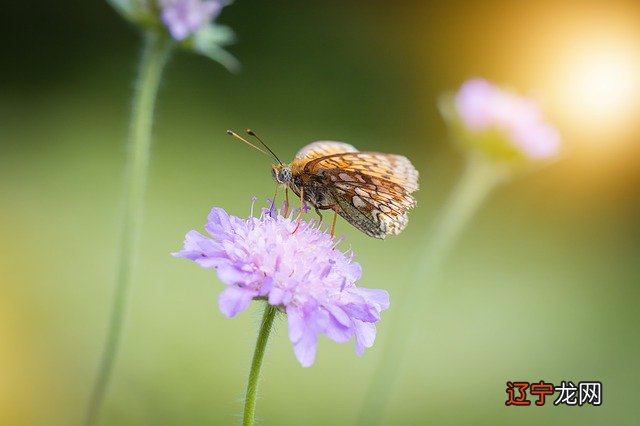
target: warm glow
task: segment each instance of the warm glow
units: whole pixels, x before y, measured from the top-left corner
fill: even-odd
[[[632,120],[637,120],[640,95],[640,47],[626,40],[587,40],[567,53],[558,70],[554,95],[558,108],[570,126],[578,128],[581,134],[597,138],[604,136],[620,135]]]
[[[613,120],[627,111],[634,100],[632,95],[636,92],[638,83],[637,78],[639,74],[633,62],[632,52],[625,52],[623,48],[597,49],[592,55],[588,52],[581,58],[576,58],[575,67],[581,71],[568,84],[567,91],[571,97],[575,97],[575,102],[579,107],[581,114],[585,119],[590,118],[596,120]]]
[[[629,135],[637,129],[640,106],[640,34],[636,26],[631,25],[626,14],[600,14],[593,10],[585,13],[582,17],[574,16],[574,20],[565,20],[569,25],[555,27],[544,40],[547,47],[547,58],[552,60],[542,73],[544,90],[549,109],[558,121],[558,125],[570,134],[572,140],[580,142],[585,149],[585,142],[597,150],[614,148],[616,144],[629,140]]]

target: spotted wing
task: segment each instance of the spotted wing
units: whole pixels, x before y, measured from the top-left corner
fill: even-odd
[[[384,187],[384,182],[393,183],[403,188],[406,192],[411,193],[418,189],[418,172],[412,164],[406,157],[398,155],[373,152],[347,152],[343,153],[338,153],[319,158],[313,159],[305,164],[305,171],[309,173],[314,174],[323,169],[330,169],[355,172],[371,177],[374,184],[378,181]]]
[[[408,222],[407,210],[415,206],[417,201],[410,194],[418,188],[418,172],[406,157],[388,154],[368,152],[350,152],[322,157],[308,162],[305,166],[305,171],[325,182],[340,208],[338,213],[356,227],[372,237],[383,238],[387,235],[397,235],[405,228]]]

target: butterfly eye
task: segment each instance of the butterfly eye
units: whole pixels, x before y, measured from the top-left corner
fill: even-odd
[[[278,180],[282,183],[286,183],[290,181],[291,177],[291,169],[288,167],[284,167],[280,172],[278,176]]]

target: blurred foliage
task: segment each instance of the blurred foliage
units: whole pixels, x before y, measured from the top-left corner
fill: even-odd
[[[572,155],[546,169],[504,187],[484,207],[449,260],[442,284],[412,324],[394,324],[393,296],[402,292],[431,220],[460,172],[461,160],[449,143],[437,110],[437,97],[474,74],[515,86],[524,93],[536,86],[534,77],[545,65],[532,53],[537,39],[530,33],[560,11],[601,8],[640,18],[634,2],[613,1],[590,6],[583,2],[397,2],[251,2],[239,0],[223,11],[219,21],[235,30],[239,41],[228,50],[243,63],[243,72],[234,76],[204,58],[176,53],[167,70],[159,99],[141,259],[122,349],[102,424],[237,424],[259,312],[246,313],[230,321],[219,314],[216,298],[222,287],[213,273],[168,255],[179,248],[187,230],[201,228],[212,205],[238,215],[247,215],[253,194],[264,200],[274,191],[267,159],[224,135],[224,129],[253,127],[282,158],[291,158],[299,147],[313,139],[342,139],[362,149],[401,153],[412,159],[421,173],[421,188],[408,230],[398,237],[375,242],[339,220],[337,233],[346,235],[364,269],[363,287],[389,289],[393,306],[379,325],[379,344],[391,333],[412,333],[413,349],[404,362],[384,420],[390,424],[628,424],[637,419],[638,297],[640,238],[640,147],[635,143],[584,145],[567,130]],[[104,2],[30,3],[12,2],[5,5],[4,58],[0,73],[0,231],[4,247],[0,262],[0,424],[78,424],[95,372],[105,331],[114,276],[115,252],[131,89],[140,36]],[[358,359],[351,344],[338,345],[321,338],[316,366],[300,369],[287,338],[286,323],[279,323],[267,354],[257,414],[262,424],[353,424],[380,355],[378,344]],[[506,380],[557,381],[601,380],[605,403],[600,407],[504,407]],[[630,140],[639,140],[635,127]]]

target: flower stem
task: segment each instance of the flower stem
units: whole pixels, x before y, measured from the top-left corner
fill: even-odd
[[[87,408],[85,421],[85,425],[92,425],[96,423],[112,374],[116,357],[121,340],[129,290],[138,253],[138,242],[142,223],[144,196],[148,171],[154,106],[162,73],[170,48],[170,41],[154,32],[150,31],[145,34],[143,51],[139,66],[132,106],[131,126],[129,133],[129,146],[120,240],[116,279],[110,321],[97,376]]]
[[[244,426],[249,426],[254,424],[256,399],[260,372],[267,342],[271,330],[277,309],[268,303],[266,303],[264,312],[254,352],[248,381],[244,408],[243,423]]]
[[[466,226],[482,204],[492,192],[507,177],[507,170],[482,157],[469,156],[463,173],[432,227],[424,237],[425,245],[415,261],[414,277],[403,290],[400,296],[401,300],[396,300],[395,304],[398,308],[395,313],[394,323],[397,328],[407,328],[437,286],[443,263]],[[359,424],[370,425],[382,423],[382,415],[389,397],[393,394],[391,390],[412,336],[410,331],[406,333],[391,333],[385,344],[380,363],[372,382],[369,387],[359,419]]]
[[[434,227],[425,237],[426,243],[416,270],[416,279],[425,276],[434,277],[440,273],[443,262],[450,253],[459,236],[483,203],[491,193],[507,176],[507,169],[493,163],[488,159],[478,156],[469,156],[466,161],[465,167],[459,180],[436,220]],[[433,289],[436,284],[435,280],[427,283],[426,288]],[[424,283],[418,283],[418,289],[425,289]]]

